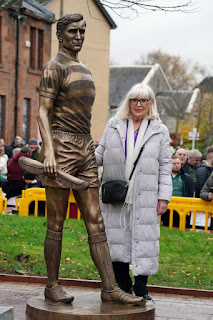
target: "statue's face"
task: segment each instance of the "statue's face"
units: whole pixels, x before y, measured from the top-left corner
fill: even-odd
[[[62,31],[61,36],[59,39],[60,42],[63,49],[64,48],[70,50],[74,52],[79,52],[81,49],[84,41],[85,31],[86,28],[84,20],[80,20],[82,21],[74,22],[70,23],[66,25],[65,29]]]

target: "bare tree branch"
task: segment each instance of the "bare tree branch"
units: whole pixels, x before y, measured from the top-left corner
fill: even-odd
[[[111,9],[114,13],[120,17],[125,18],[134,18],[139,15],[143,14],[149,11],[173,12],[189,13],[196,12],[196,8],[194,6],[193,0],[169,0],[170,5],[164,5],[168,0],[162,0],[161,3],[163,4],[157,4],[160,0],[94,0],[99,2],[106,8]]]
[[[193,0],[169,0],[170,6],[165,4],[168,0],[161,0],[162,4],[158,4],[160,0],[95,0],[93,1],[101,3],[104,7],[109,9],[113,11],[117,15],[123,18],[127,18],[132,19],[139,15],[150,11],[173,12],[191,13],[196,11],[196,7],[195,9],[194,6]],[[8,9],[12,7],[20,5],[20,0],[6,0],[2,1],[0,0],[0,12]],[[46,0],[36,0],[40,3],[44,3]]]

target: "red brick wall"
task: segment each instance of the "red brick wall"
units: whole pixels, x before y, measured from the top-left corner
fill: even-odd
[[[28,138],[33,137],[37,137],[37,122],[38,98],[38,88],[40,80],[41,70],[33,70],[29,68],[30,47],[26,46],[26,41],[30,41],[30,27],[34,27],[38,29],[44,30],[44,41],[43,60],[44,64],[50,59],[51,41],[51,25],[43,20],[37,18],[33,16],[27,15],[27,18],[20,22],[19,45],[19,65],[18,88],[18,110],[17,131],[17,135],[22,136],[23,114],[23,99],[27,98],[31,100],[30,109],[30,116],[29,127],[30,129]],[[15,70],[16,48],[16,19],[12,18],[9,11],[0,13],[2,19],[1,50],[0,73],[0,95],[4,95],[6,97],[4,121],[4,138],[7,145],[14,139],[14,118],[15,96]]]

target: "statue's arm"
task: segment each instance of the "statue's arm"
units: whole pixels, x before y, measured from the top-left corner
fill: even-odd
[[[57,166],[55,158],[55,154],[53,144],[53,139],[51,126],[50,121],[50,113],[53,107],[54,103],[54,99],[42,96],[40,96],[39,103],[38,118],[38,122],[41,135],[43,144],[44,160],[43,162],[44,166],[44,170],[45,174],[49,177],[54,178],[57,176],[57,171],[56,173]]]

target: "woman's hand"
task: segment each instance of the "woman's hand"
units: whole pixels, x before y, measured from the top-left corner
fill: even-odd
[[[158,216],[159,215],[161,215],[166,212],[168,206],[168,202],[165,200],[158,200],[157,209]]]

